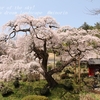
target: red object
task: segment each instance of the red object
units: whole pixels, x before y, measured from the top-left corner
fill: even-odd
[[[95,72],[95,68],[90,68],[89,66],[89,76],[94,76]]]
[[[100,71],[100,58],[90,58],[88,61],[87,66],[89,69],[89,76],[94,76],[98,69],[99,73]]]
[[[88,65],[89,72],[89,76],[94,76],[96,71],[99,70],[100,72],[100,65]]]

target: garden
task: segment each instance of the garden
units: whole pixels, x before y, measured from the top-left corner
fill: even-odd
[[[64,26],[62,27],[57,23],[55,19],[49,16],[42,17],[38,18],[34,18],[33,16],[28,15],[24,14],[26,15],[20,15],[15,18],[15,20],[10,21],[3,26],[3,33],[5,33],[0,36],[0,100],[99,100],[99,91],[94,90],[94,83],[98,83],[97,84],[99,88],[99,80],[95,78],[93,73],[93,76],[89,77],[89,74],[88,61],[90,57],[98,59],[100,56],[100,30],[94,27],[91,28],[86,26],[85,28],[79,27],[81,28],[73,28],[68,26]],[[86,63],[82,64],[82,63],[85,59]]]

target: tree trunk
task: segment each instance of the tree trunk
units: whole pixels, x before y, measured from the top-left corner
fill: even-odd
[[[44,76],[46,80],[47,81],[49,86],[51,87],[49,88],[55,88],[53,87],[57,86],[58,83],[56,82],[52,76],[47,73],[49,72],[45,73],[45,76]]]

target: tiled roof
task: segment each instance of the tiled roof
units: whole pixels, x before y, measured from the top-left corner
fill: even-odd
[[[91,58],[88,60],[88,64],[100,64],[100,58]]]

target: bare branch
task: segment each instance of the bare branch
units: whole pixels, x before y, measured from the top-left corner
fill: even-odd
[[[90,10],[90,14],[95,15],[99,15],[100,13],[100,9],[99,8],[97,9]]]
[[[53,74],[59,72],[60,72],[67,66],[72,62],[76,60],[75,58],[72,58],[69,60],[61,63],[63,64],[59,67],[53,69],[48,72],[51,76]]]

